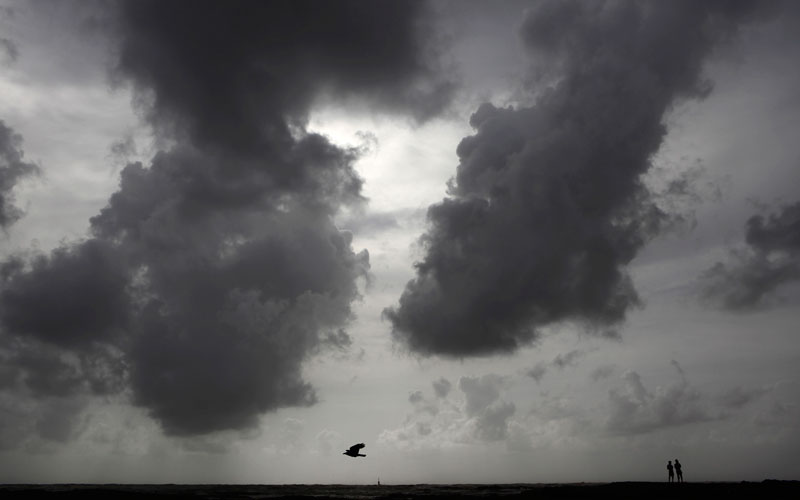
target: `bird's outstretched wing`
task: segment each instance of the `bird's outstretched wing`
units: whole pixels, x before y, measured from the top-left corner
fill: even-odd
[[[349,452],[357,454],[361,449],[365,447],[365,445],[364,443],[360,443],[354,445],[349,448]]]

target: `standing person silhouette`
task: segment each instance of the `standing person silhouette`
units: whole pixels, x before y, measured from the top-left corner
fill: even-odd
[[[674,465],[675,471],[677,475],[677,481],[683,483],[682,467],[678,459],[675,459],[675,463]]]
[[[668,473],[668,482],[674,482],[674,477],[673,466],[671,461],[668,461],[667,467]]]

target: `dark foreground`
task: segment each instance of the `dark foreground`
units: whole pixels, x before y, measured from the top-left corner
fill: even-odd
[[[374,499],[395,499],[477,497],[527,498],[540,500],[555,499],[611,498],[618,499],[721,499],[800,499],[800,481],[778,481],[768,480],[763,482],[666,484],[662,483],[628,482],[593,484],[517,484],[495,485],[311,485],[66,485],[0,485],[0,499],[34,498],[69,499],[132,499],[151,498],[180,499],[184,498],[227,499],[299,499],[303,498]]]

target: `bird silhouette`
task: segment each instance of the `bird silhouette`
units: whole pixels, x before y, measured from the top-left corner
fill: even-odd
[[[343,454],[347,455],[351,457],[364,457],[367,455],[361,454],[359,452],[360,450],[365,447],[365,443],[360,443],[352,446],[346,451]]]

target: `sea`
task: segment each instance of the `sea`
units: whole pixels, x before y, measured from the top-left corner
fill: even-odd
[[[556,499],[678,499],[682,500],[705,499],[800,499],[800,481],[766,480],[760,482],[659,483],[637,482],[549,484],[423,484],[401,485],[254,485],[130,484],[0,484],[0,499],[38,498],[53,499],[186,499],[190,498],[207,499],[419,499],[446,498],[526,498],[539,500]]]

